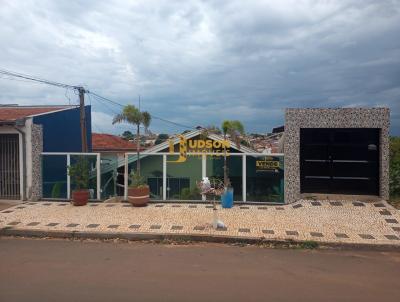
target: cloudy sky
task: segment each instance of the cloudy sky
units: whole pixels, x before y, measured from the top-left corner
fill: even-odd
[[[248,1],[195,1],[153,0],[133,1],[43,1],[18,1],[0,0],[0,68],[38,76],[67,84],[79,85],[122,104],[137,104],[140,94],[142,108],[159,117],[187,126],[221,124],[222,119],[240,119],[248,132],[263,132],[283,123],[285,107],[325,107],[386,106],[391,108],[391,134],[400,135],[400,1],[373,0],[351,1]],[[37,84],[0,78],[0,103],[37,104],[77,104],[77,98],[73,91]],[[119,133],[128,128],[123,125],[111,126],[112,116],[120,110],[118,106],[87,97],[87,102],[92,104],[93,131]],[[151,129],[156,132],[178,132],[186,129],[154,118]]]

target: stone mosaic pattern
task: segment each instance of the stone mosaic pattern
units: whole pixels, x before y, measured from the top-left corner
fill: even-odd
[[[75,207],[65,201],[64,206],[60,207],[58,202],[33,202],[25,203],[24,209],[16,206],[0,212],[0,228],[24,230],[38,230],[47,231],[51,230],[75,232],[99,232],[111,234],[126,233],[134,233],[202,235],[214,235],[231,237],[276,240],[297,240],[302,241],[311,240],[319,242],[338,243],[361,243],[391,245],[400,245],[400,211],[395,209],[384,201],[379,202],[381,206],[377,207],[375,203],[363,203],[363,206],[355,205],[349,201],[340,201],[336,206],[327,201],[319,201],[321,205],[317,206],[313,205],[311,200],[301,200],[295,203],[302,206],[285,205],[281,207],[249,205],[244,210],[239,206],[235,206],[231,209],[218,209],[219,219],[223,221],[227,228],[215,230],[211,226],[213,211],[204,204],[197,204],[197,208],[191,208],[191,204],[179,203],[180,207],[176,207],[177,203],[163,203],[163,208],[154,203],[142,208],[126,207],[126,204],[117,204],[113,207],[108,207],[101,202],[95,207],[89,206]]]
[[[34,124],[32,126],[32,155],[31,153],[32,159],[32,184],[30,192],[30,196],[27,197],[31,200],[35,201],[39,200],[42,196],[42,192],[41,161],[41,154],[43,151],[43,143],[42,126]]]
[[[285,142],[284,146],[285,162],[285,202],[290,203],[294,202],[300,198],[300,128],[381,128],[380,143],[380,197],[384,199],[389,199],[389,126],[390,122],[389,118],[390,112],[388,108],[339,108],[337,109],[286,109],[285,114]]]

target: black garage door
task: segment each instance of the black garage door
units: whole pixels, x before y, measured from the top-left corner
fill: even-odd
[[[341,129],[313,128],[313,129],[300,129],[300,155],[301,193],[324,193],[347,194],[379,195],[379,129]]]

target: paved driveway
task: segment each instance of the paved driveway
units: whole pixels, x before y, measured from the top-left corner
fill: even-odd
[[[119,233],[189,234],[209,236],[215,235],[242,238],[261,238],[283,240],[297,240],[304,241],[311,240],[323,242],[336,242],[400,245],[399,235],[400,231],[400,212],[384,202],[371,203],[340,201],[314,201],[302,200],[295,204],[280,206],[243,205],[228,209],[218,209],[219,217],[226,225],[225,229],[213,230],[210,224],[212,220],[212,206],[205,204],[187,204],[183,203],[159,204],[151,204],[147,207],[141,208],[134,208],[127,204],[94,203],[83,207],[75,207],[68,203],[47,202],[27,203],[3,210],[0,214],[0,227],[5,227],[23,230],[29,230]]]
[[[1,211],[10,207],[12,207],[21,203],[20,201],[12,200],[0,200],[0,211]]]

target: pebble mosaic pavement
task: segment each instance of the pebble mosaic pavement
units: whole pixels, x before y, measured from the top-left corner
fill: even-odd
[[[400,245],[400,211],[395,209],[384,201],[373,203],[342,201],[322,201],[301,200],[293,204],[275,206],[271,205],[237,205],[230,209],[218,209],[219,219],[225,223],[226,228],[215,230],[211,227],[212,211],[209,204],[165,203],[152,203],[142,208],[135,208],[125,203],[114,204],[100,203],[92,203],[82,207],[75,207],[66,202],[27,202],[7,209],[0,212],[0,229],[9,228],[21,230],[60,231],[71,231],[115,233],[123,232],[131,233],[178,234],[215,235],[274,240],[291,240],[302,241],[309,240],[333,243],[362,243],[386,245]]]

